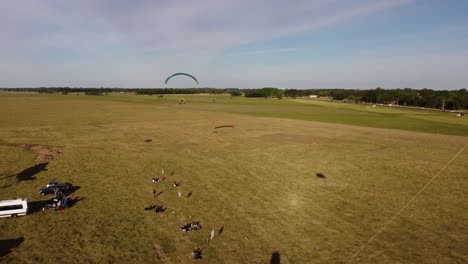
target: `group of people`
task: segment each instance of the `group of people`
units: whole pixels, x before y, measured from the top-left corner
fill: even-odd
[[[58,209],[67,208],[74,204],[79,199],[75,197],[65,197],[62,192],[59,188],[55,188],[54,197],[51,199],[50,203],[46,204],[43,208],[43,210],[49,209],[53,209],[57,210]]]
[[[202,227],[199,222],[200,221],[194,221],[180,226],[180,230],[184,232],[189,232],[196,231],[202,229]],[[156,213],[160,213],[164,212],[167,208],[162,205],[151,205],[149,206],[144,208],[145,211],[155,211]],[[195,249],[197,250],[192,251],[192,255],[191,253],[192,258],[198,260],[198,259],[202,259],[202,250],[199,248]],[[164,170],[162,170],[161,176],[157,178],[152,177],[152,182],[155,183],[159,183],[165,180],[167,178],[163,176],[164,174]],[[155,199],[161,192],[157,194],[155,189],[153,189],[153,195]],[[180,184],[180,182],[175,182],[171,185],[174,187],[178,187]],[[178,196],[180,199],[181,195],[180,191],[178,191],[178,192]],[[211,240],[213,236],[212,234],[211,238]]]
[[[181,225],[180,228],[181,231],[186,232],[196,231],[202,229],[202,227],[199,222],[200,221],[193,221],[195,222],[191,222],[184,225]]]

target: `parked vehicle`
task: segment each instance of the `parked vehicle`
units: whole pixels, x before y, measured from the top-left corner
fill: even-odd
[[[55,190],[54,188],[43,188],[39,190],[39,194],[43,195],[52,194],[56,191]]]
[[[51,182],[49,182],[46,186],[47,188],[52,187],[50,188],[59,187],[66,188],[68,189],[72,187],[72,184],[70,183],[62,183],[55,181]]]
[[[65,193],[69,192],[70,188],[64,187],[49,187],[47,188],[43,188],[39,190],[39,194],[44,195],[50,194],[54,194],[56,189],[58,189],[60,192]]]
[[[21,198],[22,199],[10,200],[6,200],[0,201],[0,217],[13,217],[22,216],[27,214],[28,208],[27,199]]]

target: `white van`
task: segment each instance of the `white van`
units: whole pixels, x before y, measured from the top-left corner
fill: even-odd
[[[27,213],[28,208],[27,199],[21,198],[23,199],[10,200],[6,200],[0,201],[0,217],[13,217],[20,216],[28,214]]]

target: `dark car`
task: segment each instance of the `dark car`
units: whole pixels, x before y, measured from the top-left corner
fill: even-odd
[[[71,188],[63,187],[46,187],[48,188],[43,188],[39,190],[39,194],[44,195],[50,194],[54,194],[56,189],[63,193],[67,193],[70,189]]]
[[[72,184],[67,182],[62,183],[60,182],[54,181],[47,183],[47,184],[46,188],[43,188],[39,190],[39,194],[43,195],[56,193],[55,192],[55,191],[57,188],[60,192],[64,193],[68,193],[72,188]]]
[[[55,188],[47,187],[49,188],[43,188],[39,190],[39,194],[43,195],[52,194],[55,192]]]
[[[45,186],[48,188],[56,188],[54,187],[65,188],[69,189],[73,186],[72,185],[71,183],[60,183],[62,182],[52,181],[54,182],[50,182]]]

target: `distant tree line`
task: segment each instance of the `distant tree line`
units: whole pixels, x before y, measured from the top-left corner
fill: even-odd
[[[205,93],[212,94],[217,94],[230,93],[231,89],[227,89],[207,88],[144,88],[140,89],[130,89],[133,91],[137,94],[155,95],[166,94],[207,94]]]
[[[454,90],[436,90],[426,89],[418,90],[409,88],[399,89],[387,89],[377,88],[375,89],[364,90],[350,89],[315,89],[301,90],[289,89],[285,91],[285,96],[294,98],[312,95],[324,96],[328,96],[336,100],[345,100],[355,102],[359,102],[381,104],[396,104],[406,106],[413,106],[431,108],[443,108],[451,110],[458,109],[468,109],[468,92],[466,89]]]
[[[263,87],[265,88],[257,89],[244,89],[243,92],[245,97],[259,97],[268,98],[275,97],[279,99],[283,98],[285,94],[285,90],[280,89],[271,87]]]
[[[137,94],[148,95],[179,94],[223,94],[227,93],[233,96],[238,96],[268,98],[276,98],[281,99],[285,97],[291,98],[306,97],[313,95],[320,97],[327,97],[334,100],[362,103],[389,104],[396,104],[406,106],[411,106],[431,108],[444,108],[448,110],[464,109],[468,109],[468,92],[466,89],[454,90],[440,90],[422,89],[420,90],[408,88],[400,89],[386,89],[380,88],[363,90],[355,89],[280,89],[272,87],[266,87],[258,89],[248,89],[226,88],[222,89],[214,88],[112,88],[90,88],[50,87],[41,87],[39,88],[2,88],[3,91],[17,91],[48,93],[59,93],[63,94],[74,93],[84,93],[90,95],[105,95],[110,92],[133,92]]]
[[[260,89],[251,89],[243,90],[245,97],[262,97],[266,98],[273,97],[277,97],[280,99],[284,96],[289,98],[306,97],[313,95],[320,97],[328,97],[334,100],[361,103],[390,104],[431,108],[443,108],[449,110],[464,109],[468,109],[468,92],[466,89],[454,90],[436,90],[426,89],[418,90],[409,88],[401,89],[386,89],[380,88],[364,90],[356,89],[287,89],[283,90],[274,88],[264,88]]]
[[[63,94],[74,93],[83,93],[91,95],[104,95],[110,92],[128,91],[128,89],[122,88],[86,88],[78,87],[80,88],[60,87],[41,87],[37,88],[0,88],[0,91],[26,92],[48,93],[50,94],[57,93]]]

